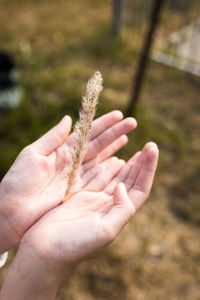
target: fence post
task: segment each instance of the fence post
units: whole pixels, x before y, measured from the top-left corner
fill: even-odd
[[[112,33],[113,37],[119,36],[118,35],[120,30],[122,18],[122,12],[123,8],[124,0],[113,0],[113,18]]]
[[[126,115],[129,116],[135,111],[136,105],[138,101],[140,94],[144,78],[145,71],[146,69],[149,56],[153,40],[154,35],[159,23],[159,17],[165,0],[154,0],[149,22],[149,26],[148,27],[149,29],[145,37],[143,46],[139,60],[136,73],[134,79],[132,92],[130,101],[127,108]]]

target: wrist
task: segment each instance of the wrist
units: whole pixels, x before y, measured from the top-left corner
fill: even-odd
[[[13,247],[18,243],[20,239],[19,235],[12,224],[9,219],[9,209],[4,204],[4,199],[2,199],[1,194],[0,192],[0,254],[5,253],[3,252],[7,251]]]
[[[41,300],[39,299],[55,299],[57,291],[65,273],[58,267],[48,263],[36,252],[34,252],[33,248],[27,245],[21,244],[14,260],[9,269],[2,288],[1,293],[1,300],[14,299],[18,300],[28,299],[30,300],[35,299]]]

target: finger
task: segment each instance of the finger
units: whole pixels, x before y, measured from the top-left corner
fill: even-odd
[[[113,201],[114,201],[113,205],[109,211],[103,216],[102,220],[105,227],[105,231],[109,234],[108,239],[111,241],[115,238],[125,225],[135,213],[135,209],[133,204],[130,200],[127,193],[126,189],[123,183],[119,183],[115,189],[114,194]]]
[[[112,157],[90,170],[84,174],[83,179],[84,189],[88,190],[89,191],[93,191],[98,192],[102,190],[110,181],[123,167],[125,163],[123,160],[120,160],[116,157]]]
[[[93,121],[91,131],[90,137],[89,139],[91,140],[96,137],[107,129],[111,127],[122,119],[123,119],[123,115],[121,111],[116,110],[111,112],[110,112],[100,117]],[[76,140],[76,138],[74,134],[72,133],[69,138],[67,142],[67,143],[69,146],[73,146],[73,145]]]
[[[135,159],[132,163],[129,170],[128,174],[124,182],[125,186],[127,190],[128,191],[129,191],[131,187],[132,187],[136,180],[140,171],[142,165],[143,157],[144,155],[142,150],[141,152],[139,152]]]
[[[136,163],[139,158],[141,154],[141,152],[137,152],[134,156],[132,156],[121,171],[113,179],[107,186],[104,190],[104,192],[110,195],[112,195],[114,191],[116,186],[119,182],[123,182],[124,183],[130,171],[132,166]]]
[[[89,169],[96,165],[112,156],[112,155],[125,145],[128,141],[128,137],[125,135],[123,135],[108,146],[102,151],[94,158],[83,164],[82,171],[84,173]]]
[[[159,151],[156,144],[155,144],[151,142],[147,144],[146,145],[144,151],[144,158],[142,166],[138,176],[134,184],[130,190],[128,194],[136,209],[138,209],[147,198],[149,195],[152,185],[155,173],[157,167]]]
[[[45,134],[37,140],[31,145],[33,149],[37,152],[42,155],[48,155],[50,154],[55,150],[66,140],[71,129],[71,119],[69,116],[65,116],[58,124],[51,129]]]
[[[114,125],[110,128],[106,130],[88,143],[88,150],[86,155],[84,159],[84,163],[85,162],[91,159],[113,142],[121,136],[128,133],[129,132],[135,128],[136,128],[137,124],[136,120],[133,118],[127,118],[123,120]]]
[[[96,137],[107,129],[109,128],[118,122],[123,119],[123,115],[121,111],[116,110],[111,112],[110,112],[100,117],[93,121],[92,126],[90,137],[90,140],[94,139]]]

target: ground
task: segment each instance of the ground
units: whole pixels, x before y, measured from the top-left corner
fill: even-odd
[[[200,78],[192,76],[150,61],[138,108],[134,115],[138,121],[139,125],[135,132],[129,135],[129,145],[119,152],[120,157],[127,159],[131,154],[139,149],[149,140],[157,142],[160,149],[160,161],[152,193],[148,201],[123,231],[111,247],[100,255],[81,264],[70,273],[63,283],[58,295],[58,299],[86,300],[115,299],[137,300],[144,299],[199,299],[200,289],[200,240],[199,236],[200,216],[199,194],[200,164],[199,156],[200,146],[199,136],[200,126],[200,104],[199,100],[200,86]],[[20,150],[43,133],[68,112],[76,119],[85,84],[88,78],[97,68],[104,74],[104,89],[98,111],[98,115],[116,108],[125,111],[130,95],[133,76],[138,54],[134,47],[134,33],[129,25],[125,26],[119,39],[113,40],[110,36],[110,24],[111,10],[110,3],[104,0],[100,1],[95,0],[53,1],[0,0],[0,32],[1,46],[13,55],[19,67],[21,75],[20,82],[25,91],[25,96],[21,105],[14,111],[0,111],[0,173],[2,177]],[[7,267],[1,273],[0,278],[2,283]],[[8,256],[11,263],[14,251]]]

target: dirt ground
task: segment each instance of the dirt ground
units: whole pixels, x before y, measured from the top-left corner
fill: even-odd
[[[127,159],[131,154],[139,149],[149,140],[154,140],[160,148],[160,161],[152,193],[148,201],[123,231],[111,247],[98,256],[82,263],[72,271],[64,281],[58,295],[58,299],[85,300],[103,299],[108,300],[178,299],[191,300],[200,299],[200,240],[199,236],[200,216],[200,161],[199,157],[200,149],[199,135],[200,131],[200,79],[150,61],[139,105],[135,114],[139,125],[135,132],[130,134],[128,146],[119,152],[120,157]],[[0,112],[0,173],[2,177],[21,148],[35,139],[53,125],[67,112],[76,118],[83,89],[88,78],[97,68],[104,74],[104,90],[99,108],[98,115],[113,109],[125,110],[130,94],[134,70],[138,56],[133,45],[134,33],[129,25],[124,27],[121,38],[114,40],[110,37],[111,8],[109,1],[85,0],[63,1],[0,0],[0,32],[1,48],[11,53],[17,62],[21,73],[20,84],[24,87],[25,95],[22,103],[16,110]],[[1,272],[0,277],[1,283],[16,251],[12,250],[9,256],[9,263]]]

